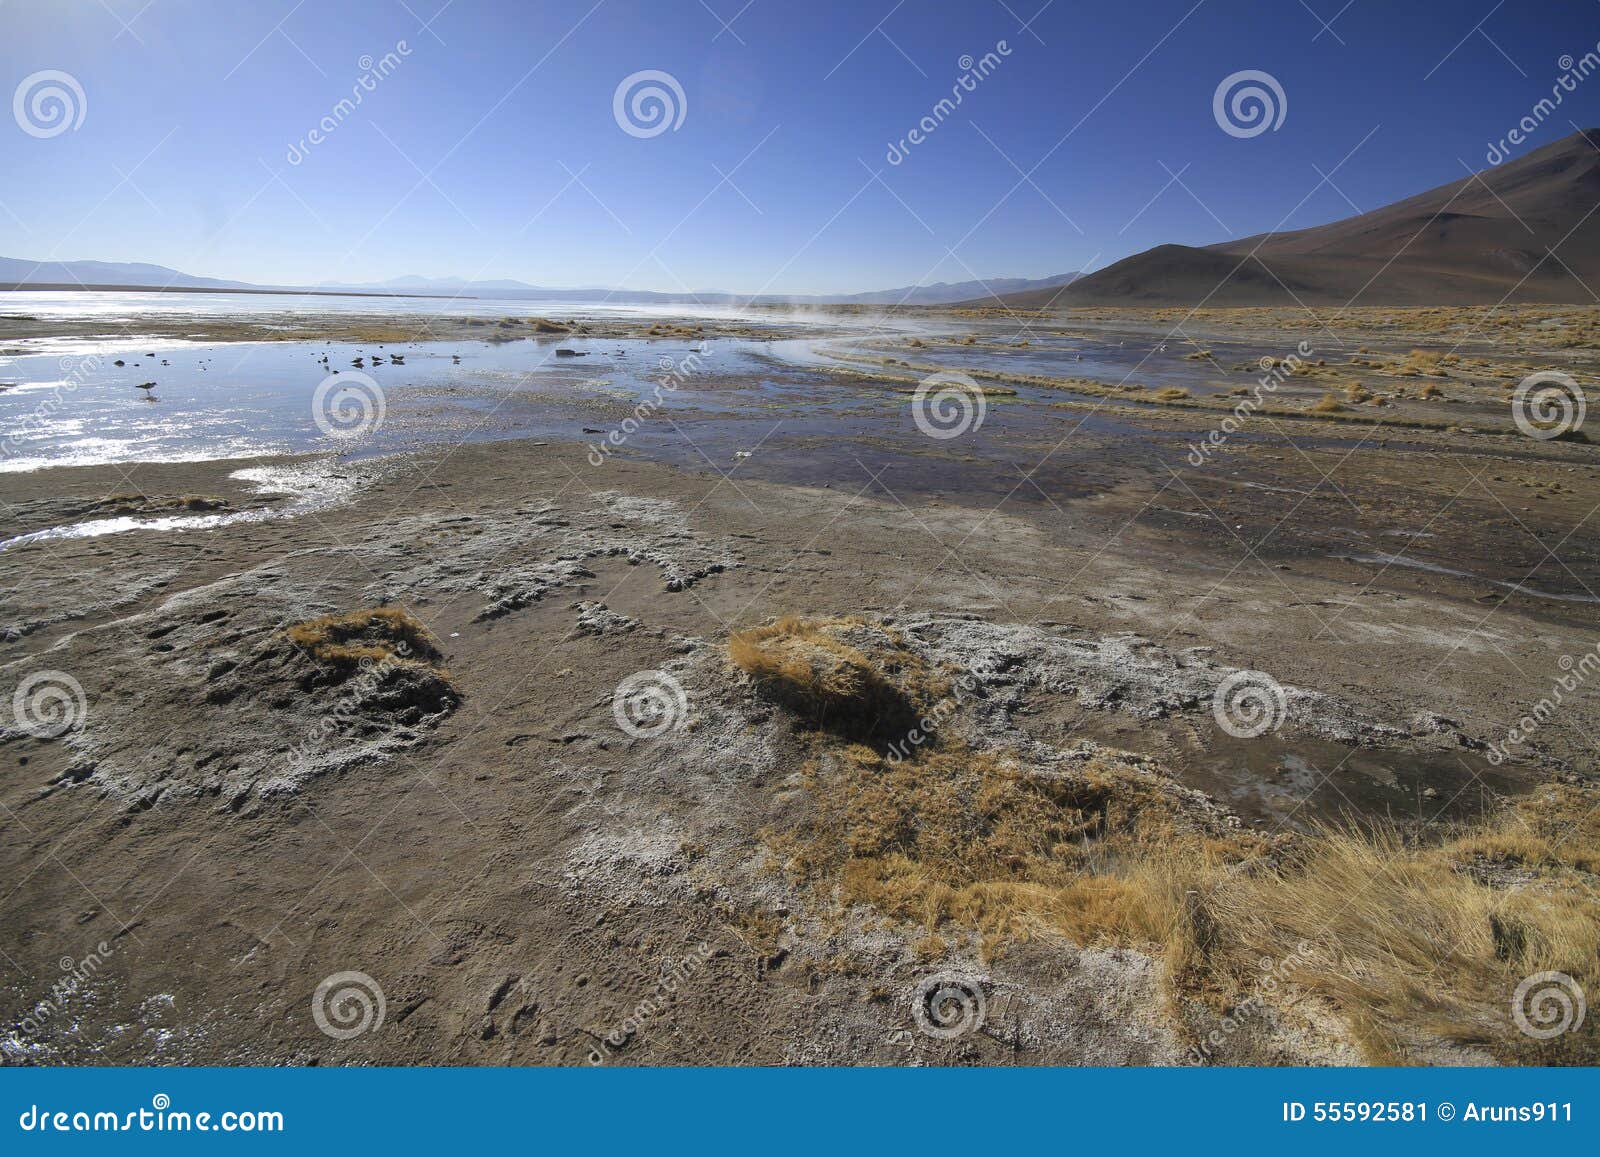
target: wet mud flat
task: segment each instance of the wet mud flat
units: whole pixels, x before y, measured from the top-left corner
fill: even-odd
[[[9,682],[58,671],[82,688],[82,714],[56,736],[7,727],[1,746],[7,1059],[19,1063],[696,1063],[1185,1063],[1211,1012],[1166,993],[1166,966],[1151,951],[1044,936],[995,946],[955,924],[929,929],[834,900],[786,874],[770,840],[808,806],[803,769],[833,749],[728,661],[729,635],[787,615],[857,618],[895,635],[906,656],[970,690],[950,696],[944,742],[1065,771],[1110,752],[1206,828],[1273,841],[1351,817],[1433,839],[1553,782],[1583,786],[1600,711],[1585,690],[1500,765],[1485,753],[1597,636],[1595,608],[1577,597],[1593,584],[1588,449],[1427,431],[1356,433],[1332,424],[1245,432],[1202,469],[1185,462],[1194,415],[1059,410],[1047,393],[990,399],[982,424],[956,439],[928,438],[901,390],[802,368],[707,377],[595,463],[587,447],[634,412],[631,400],[599,391],[517,399],[528,420],[560,411],[549,433],[383,454],[49,469],[6,478],[0,661]],[[1367,1055],[1338,1015],[1310,1001],[1314,1014],[1274,1013],[1233,1039],[1231,1061],[1355,1062]],[[956,1042],[919,1032],[909,996],[939,968],[974,978],[1003,1015]],[[317,1029],[311,1000],[323,978],[352,969],[379,982],[387,1013],[380,1029],[340,1042]],[[1283,693],[1274,727],[1244,738],[1219,725],[1217,690],[1240,671],[1266,673]],[[655,736],[619,724],[617,689],[639,673],[656,675],[681,716]],[[343,668],[294,642],[291,631],[353,615],[377,663]],[[401,653],[360,611],[398,607],[426,628],[431,650]],[[64,959],[104,961],[40,1022]],[[1422,1059],[1488,1059],[1470,1047],[1439,1040],[1417,1044]],[[263,465],[302,478],[299,492],[264,487]],[[332,490],[303,507],[307,473]],[[103,534],[70,529],[124,519]]]

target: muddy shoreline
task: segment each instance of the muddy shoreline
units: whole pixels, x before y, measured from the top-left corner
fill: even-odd
[[[1590,765],[1600,706],[1587,693],[1498,766],[1485,753],[1564,668],[1600,640],[1598,608],[1580,600],[1598,572],[1590,448],[1427,432],[1248,431],[1202,470],[1183,461],[1208,416],[1038,415],[1038,402],[995,400],[980,430],[947,442],[920,435],[895,392],[796,372],[792,382],[824,402],[797,418],[770,395],[723,407],[688,404],[654,420],[596,465],[589,432],[422,448],[404,455],[69,467],[6,476],[3,538],[102,520],[281,515],[28,541],[1,552],[0,665],[9,684],[42,669],[70,673],[85,695],[82,724],[49,739],[8,728],[0,740],[0,800],[6,819],[2,1014],[13,1017],[8,1063],[568,1063],[792,1063],[1187,1063],[1191,1039],[1163,1010],[1157,961],[1136,951],[1033,941],[995,954],[955,937],[932,959],[917,929],[829,905],[783,879],[759,833],[798,807],[805,734],[726,665],[728,634],[788,614],[863,616],[895,626],[925,658],[982,686],[959,724],[975,748],[1134,751],[1176,787],[1204,792],[1241,827],[1272,835],[1347,816],[1440,830]],[[380,605],[403,607],[432,633],[459,705],[413,697],[338,715],[349,690],[310,673],[280,642],[286,624]],[[914,1033],[903,995],[933,965],[972,970],[1008,1011],[992,1031],[949,1043]],[[1346,1063],[1360,1055],[1335,1027],[1275,1018],[1239,1034],[1224,1063]],[[388,998],[385,1029],[342,1044],[317,1031],[308,1006],[319,980],[346,969],[377,978]],[[1238,670],[1266,671],[1286,690],[1283,726],[1248,741],[1220,732],[1211,693]],[[685,725],[656,740],[628,735],[613,716],[615,688],[636,672],[668,672],[685,693]],[[337,499],[303,507],[238,470],[317,470]],[[72,959],[106,959],[41,1025],[21,1026]],[[603,397],[565,400],[573,423],[607,431],[632,408]],[[694,977],[657,1003],[663,975],[687,958]],[[307,759],[308,726],[334,714]],[[1440,1044],[1433,1059],[1484,1059]],[[1401,553],[1435,569],[1383,562]]]

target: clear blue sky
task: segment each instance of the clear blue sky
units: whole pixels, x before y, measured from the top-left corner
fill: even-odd
[[[1563,54],[1580,57],[1600,40],[1600,5],[1583,0],[1408,2],[1404,0],[1128,0],[1112,4],[1024,0],[599,0],[554,3],[422,0],[0,0],[0,97],[40,69],[64,70],[81,84],[87,108],[80,128],[35,138],[0,114],[0,254],[32,258],[152,261],[203,275],[276,283],[379,280],[403,274],[521,279],[543,285],[834,293],[976,276],[1040,276],[1107,263],[1160,242],[1200,243],[1335,219],[1461,176],[1555,84]],[[1245,68],[1273,73],[1288,96],[1283,127],[1247,140],[1225,135],[1213,119],[1212,95],[1222,77]],[[626,134],[613,117],[613,94],[622,78],[647,68],[671,73],[687,98],[682,127],[647,139]],[[957,83],[963,56],[981,57],[1004,39],[1011,53],[899,166],[884,155]],[[410,52],[297,166],[286,155],[357,84],[363,56],[380,58],[404,40]],[[1581,84],[1517,155],[1600,121],[1600,74]],[[1317,182],[1365,139],[1328,185]]]

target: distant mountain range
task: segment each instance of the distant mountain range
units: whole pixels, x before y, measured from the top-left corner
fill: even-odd
[[[720,291],[682,293],[612,290],[601,287],[563,288],[542,287],[515,280],[472,281],[460,278],[427,278],[411,274],[376,283],[323,283],[313,286],[269,286],[194,276],[159,265],[92,261],[42,262],[0,257],[0,288],[15,286],[74,288],[147,288],[258,293],[286,292],[352,293],[356,294],[477,296],[531,300],[593,300],[601,297],[623,304],[685,302],[708,304],[739,304],[751,301],[796,304],[883,304],[934,305],[963,301],[975,296],[1045,290],[1069,283],[1080,274],[1072,273],[1041,279],[1002,278],[901,288],[849,295],[742,295]]]
[[[1254,236],[1198,248],[1169,243],[1129,257],[1058,289],[1029,290],[1001,297],[1013,308],[1084,306],[1200,306],[1336,305],[1379,306],[1491,304],[1500,302],[1593,303],[1589,286],[1600,282],[1600,174],[1600,129],[1569,136],[1523,157],[1369,212],[1313,228]]]
[[[709,304],[725,304],[756,300],[768,303],[819,304],[945,304],[967,300],[976,295],[1004,294],[1060,287],[1082,275],[1069,273],[1039,279],[1001,278],[915,286],[853,294],[829,295],[742,295],[723,290],[705,290],[683,293],[613,290],[598,286],[559,288],[542,287],[515,280],[471,281],[459,278],[428,278],[410,275],[379,282],[358,284],[325,283],[317,288],[344,291],[399,293],[492,294],[541,299],[582,299],[606,296],[615,301],[683,302],[694,301]]]
[[[248,283],[197,277],[154,264],[92,261],[39,262],[23,259],[0,257],[0,287],[21,284],[81,285],[94,286],[129,286],[228,289],[250,289]]]

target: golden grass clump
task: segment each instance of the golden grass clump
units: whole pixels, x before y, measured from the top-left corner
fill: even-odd
[[[886,698],[922,705],[935,679],[887,629],[856,619],[809,620],[791,617],[730,639],[732,662],[845,741],[820,739],[801,776],[808,804],[766,838],[779,863],[797,880],[845,906],[864,905],[919,926],[925,944],[965,927],[980,933],[985,953],[1002,952],[1010,941],[1045,938],[1137,948],[1164,960],[1172,1011],[1182,1024],[1191,1001],[1220,1012],[1256,992],[1265,960],[1282,964],[1294,998],[1312,994],[1339,1014],[1371,1062],[1403,1063],[1438,1041],[1482,1047],[1504,1061],[1543,1063],[1600,1061],[1600,1033],[1591,1017],[1580,1030],[1543,1042],[1516,1030],[1511,997],[1524,976],[1561,971],[1592,992],[1600,981],[1600,800],[1591,788],[1554,784],[1476,822],[1422,833],[1385,825],[1336,827],[1272,837],[1239,828],[1219,807],[1174,783],[1146,759],[1106,750],[1043,767],[1009,754],[974,750],[952,740],[911,747],[852,742],[839,717],[875,720]]]
[[[752,679],[763,693],[787,706],[811,726],[857,739],[886,741],[901,738],[919,724],[922,714],[950,688],[905,646],[897,633],[859,618],[809,618],[789,615],[772,623],[733,634],[728,643],[729,660]]]
[[[1080,943],[1162,945],[1181,939],[1185,894],[1173,869],[1178,848],[1195,863],[1233,864],[1267,845],[1257,837],[1225,833],[1183,808],[1157,778],[1107,757],[1070,772],[1037,771],[1005,756],[959,748],[919,751],[915,759],[894,759],[859,744],[823,753],[806,765],[801,774],[814,808],[798,829],[774,840],[774,848],[795,876],[831,886],[845,903],[863,903],[924,926],[931,936],[948,921],[976,927],[993,943],[1054,933]]]
[[[425,661],[437,658],[439,651],[433,636],[419,620],[400,607],[385,606],[327,615],[289,626],[285,636],[318,663],[339,668],[355,667],[365,660],[374,663],[386,661]]]
[[[1594,875],[1594,794],[1553,786],[1441,843],[1417,845],[1394,831],[1322,830],[1302,842],[1295,856],[1275,870],[1232,876],[1204,893],[1208,924],[1219,931],[1203,970],[1214,980],[1247,976],[1260,957],[1287,955],[1304,941],[1318,946],[1310,961],[1294,973],[1298,987],[1325,997],[1344,1013],[1369,1060],[1393,1063],[1406,1061],[1417,1035],[1486,1047],[1502,1060],[1538,1063],[1600,1059],[1600,1035],[1590,1023],[1556,1041],[1538,1041],[1518,1031],[1511,1015],[1511,998],[1522,979],[1538,972],[1561,971],[1591,991],[1600,976],[1600,896]],[[1489,866],[1496,859],[1537,867],[1531,880]]]
[[[1189,390],[1181,387],[1164,387],[1154,391],[1153,396],[1158,401],[1168,402],[1186,399],[1190,396]]]
[[[1344,408],[1337,393],[1330,391],[1324,395],[1309,407],[1311,412],[1324,414],[1341,412]]]
[[[816,756],[802,771],[812,811],[796,828],[771,840],[790,873],[849,904],[862,904],[919,925],[930,938],[959,925],[978,930],[989,953],[1012,941],[1057,936],[1080,945],[1125,945],[1163,957],[1175,1009],[1185,997],[1224,1010],[1258,983],[1263,960],[1293,961],[1290,983],[1338,1008],[1370,1061],[1401,1064],[1427,1038],[1486,1047],[1502,1060],[1531,1062],[1600,1058],[1600,1035],[1585,1030],[1553,1044],[1525,1037],[1510,1018],[1510,997],[1523,976],[1560,970],[1590,989],[1600,980],[1600,896],[1593,876],[1600,825],[1593,795],[1557,786],[1444,842],[1421,846],[1393,829],[1329,828],[1287,841],[1230,828],[1151,772],[1106,752],[1070,773],[1036,770],[1005,756],[960,749],[925,751],[898,762],[858,744]],[[1496,864],[1538,869],[1536,883],[1514,886],[1497,876]]]

